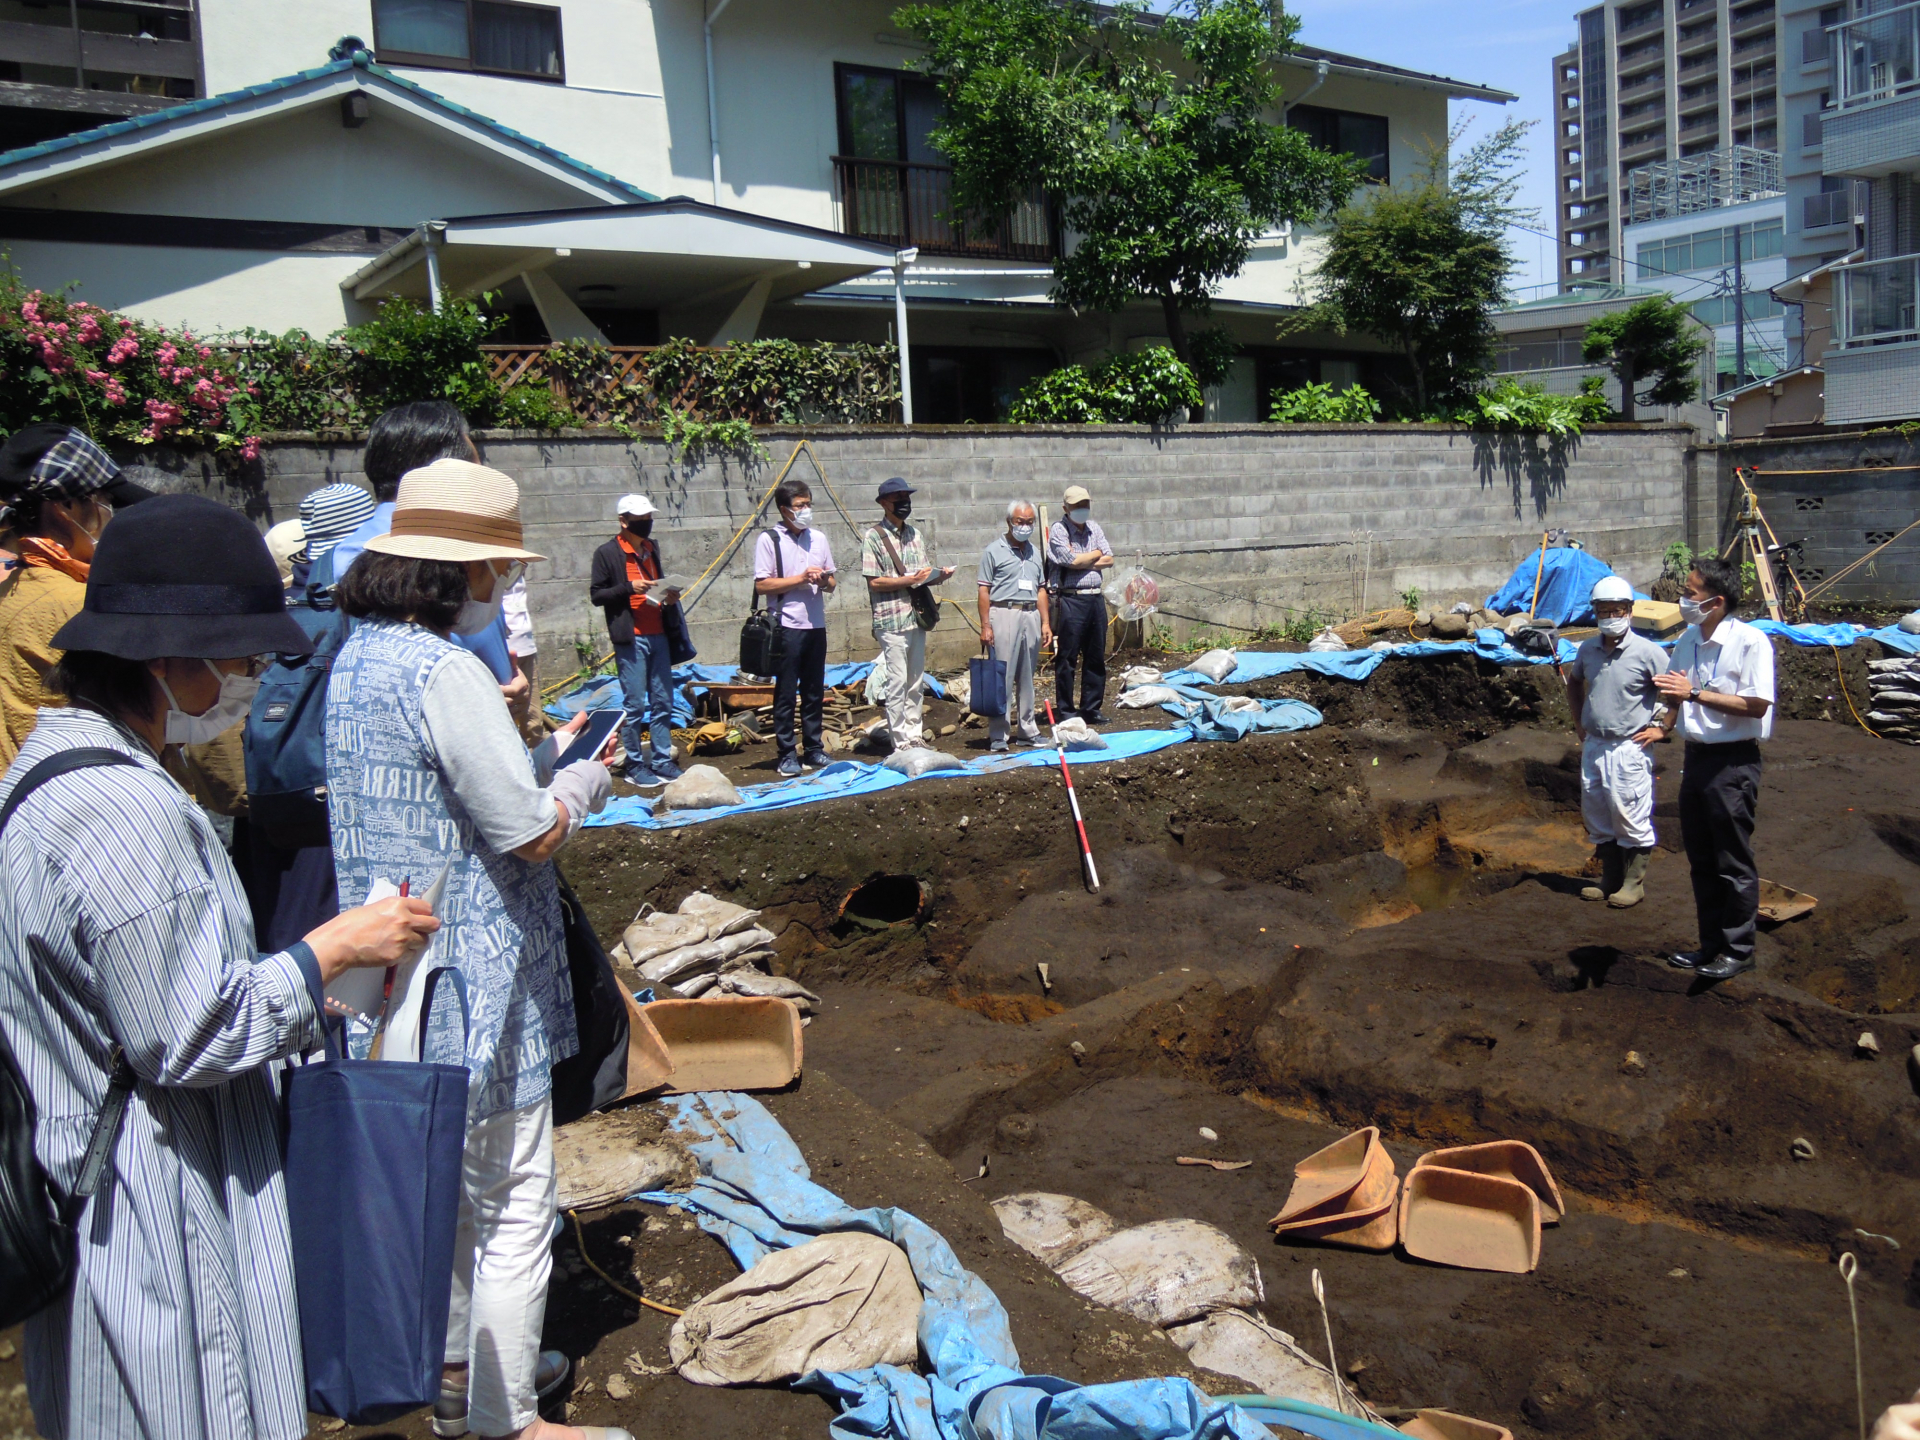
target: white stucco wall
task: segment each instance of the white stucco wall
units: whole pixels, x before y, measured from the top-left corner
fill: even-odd
[[[74,297],[149,321],[208,335],[254,328],[276,333],[296,327],[320,336],[368,317],[366,308],[350,302],[338,285],[366,261],[365,256],[332,254],[284,254],[247,251],[80,244],[13,240],[8,246],[12,261],[27,286],[53,291],[75,281]]]

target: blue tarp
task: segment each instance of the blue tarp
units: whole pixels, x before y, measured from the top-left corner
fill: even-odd
[[[693,713],[692,697],[703,693],[707,685],[732,683],[740,673],[737,665],[709,665],[691,662],[674,667],[672,673],[675,691],[672,724],[679,729],[692,723]],[[556,721],[563,723],[581,711],[621,707],[624,697],[616,675],[589,678],[546,705],[545,712]],[[829,665],[825,673],[825,684],[830,688],[866,682],[876,662],[864,661]],[[925,678],[931,694],[945,698],[945,687],[930,675]],[[686,686],[694,686],[689,696]]]
[[[1252,733],[1283,733],[1316,727],[1323,723],[1322,713],[1304,701],[1293,699],[1267,699],[1259,702],[1259,708],[1226,709],[1227,701],[1190,685],[1173,686],[1180,699],[1161,705],[1162,709],[1184,719],[1193,739],[1205,741],[1237,741]]]
[[[740,1093],[668,1097],[676,1131],[690,1137],[702,1174],[689,1193],[655,1192],[633,1198],[688,1210],[748,1268],[763,1255],[826,1234],[856,1230],[886,1238],[905,1250],[923,1294],[918,1341],[934,1372],[930,1377],[890,1364],[853,1372],[809,1372],[795,1386],[834,1398],[842,1411],[829,1427],[834,1440],[1219,1440],[1272,1440],[1265,1427],[1232,1404],[1212,1401],[1185,1379],[1161,1378],[1085,1387],[1054,1378],[1023,1376],[1005,1311],[990,1289],[963,1266],[942,1236],[910,1213],[893,1207],[856,1210],[812,1180],[805,1160],[779,1123],[759,1103]]]
[[[1920,636],[1900,630],[1896,624],[1869,633],[1867,637],[1876,640],[1890,648],[1907,655],[1920,654]]]
[[[807,777],[739,788],[744,802],[738,806],[671,812],[662,818],[651,814],[652,798],[635,796],[615,799],[584,823],[589,826],[631,825],[652,829],[678,828],[725,816],[797,806],[825,800],[874,793],[914,782],[883,765],[840,760]],[[1107,748],[1068,752],[1069,763],[1076,765],[1131,758],[1198,739],[1190,726],[1175,729],[1104,732]],[[1057,751],[1051,748],[1010,752],[967,762],[965,768],[933,770],[920,777],[921,781],[994,774],[1013,769],[1057,764]],[[1303,723],[1283,728],[1307,728]],[[1318,711],[1311,723],[1319,723]]]
[[[1528,654],[1511,645],[1502,631],[1487,627],[1477,632],[1472,642],[1413,641],[1390,650],[1362,650],[1290,653],[1245,651],[1236,653],[1237,666],[1221,684],[1241,684],[1295,671],[1305,671],[1354,680],[1364,680],[1391,657],[1414,658],[1468,654],[1502,665],[1551,663],[1548,657]],[[1217,682],[1188,669],[1167,673],[1162,682],[1173,686],[1210,686]],[[1577,647],[1562,638],[1556,642],[1561,663],[1568,663],[1575,657]]]
[[[1486,608],[1500,614],[1532,613],[1558,627],[1593,621],[1590,594],[1597,581],[1614,573],[1606,562],[1583,550],[1550,547],[1530,552],[1502,587],[1487,598]],[[1536,579],[1540,590],[1535,601]]]
[[[1849,646],[1868,633],[1864,628],[1845,623],[1792,625],[1766,618],[1751,621],[1755,628],[1768,634],[1780,636],[1797,645],[1805,647]]]

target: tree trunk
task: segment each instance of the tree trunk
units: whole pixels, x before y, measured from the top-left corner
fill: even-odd
[[[1416,407],[1416,418],[1425,420],[1428,409],[1428,400],[1425,373],[1416,346],[1409,342],[1405,346],[1405,351],[1413,376]]]
[[[1623,422],[1633,422],[1635,418],[1634,403],[1635,399],[1633,391],[1635,367],[1632,352],[1621,351],[1616,354],[1616,373],[1620,380],[1622,388],[1621,414]]]
[[[1191,370],[1193,366],[1190,342],[1177,296],[1171,290],[1160,296],[1170,344],[1177,358]],[[1189,409],[1188,420],[1194,424],[1205,420],[1204,394],[1202,404]]]

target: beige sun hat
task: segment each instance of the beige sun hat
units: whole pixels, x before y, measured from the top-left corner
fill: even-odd
[[[535,561],[547,558],[524,548],[518,486],[512,478],[490,467],[455,458],[444,458],[402,476],[389,534],[366,541],[367,550],[413,558],[463,562],[499,559]]]

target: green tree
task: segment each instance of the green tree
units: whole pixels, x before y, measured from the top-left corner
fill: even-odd
[[[1358,194],[1335,213],[1316,279],[1316,306],[1283,326],[1283,334],[1321,327],[1369,334],[1394,348],[1405,359],[1411,377],[1406,406],[1417,416],[1467,403],[1489,369],[1495,334],[1490,314],[1503,299],[1514,261],[1504,236],[1509,223],[1538,217],[1513,203],[1520,183],[1523,140],[1533,121],[1507,123],[1450,161],[1465,128],[1455,128],[1444,147],[1431,147],[1407,185]]]
[[[1606,365],[1622,383],[1621,418],[1633,421],[1637,385],[1651,377],[1655,383],[1637,398],[1654,405],[1681,405],[1695,398],[1699,384],[1694,370],[1701,344],[1689,307],[1655,294],[1625,309],[1597,317],[1586,326],[1581,353],[1585,362]]]
[[[1054,199],[1077,244],[1054,265],[1053,299],[1075,309],[1113,312],[1142,297],[1160,303],[1173,352],[1204,383],[1216,383],[1230,351],[1189,329],[1188,318],[1208,313],[1212,288],[1241,271],[1257,238],[1280,223],[1315,220],[1348,195],[1362,173],[1354,160],[1317,150],[1303,134],[1276,122],[1281,96],[1271,64],[1292,49],[1299,23],[1274,0],[1180,0],[1161,18],[1137,0],[1097,6],[1089,0],[954,0],[901,8],[895,22],[930,46],[923,68],[940,82],[945,111],[930,140],[954,165],[954,206],[963,214],[1002,217],[1039,190]]]

